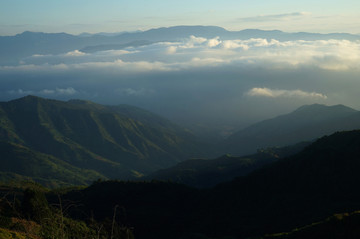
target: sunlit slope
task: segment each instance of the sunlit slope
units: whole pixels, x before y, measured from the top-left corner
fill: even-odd
[[[178,162],[191,156],[196,156],[197,147],[192,134],[164,119],[149,112],[130,106],[105,106],[86,101],[77,100],[66,102],[45,99],[32,96],[28,96],[23,98],[0,104],[0,140],[20,144],[33,150],[53,156],[73,166],[80,168],[95,170],[106,177],[124,179],[173,165]]]
[[[98,179],[105,179],[106,177],[95,171],[78,168],[53,156],[32,150],[22,145],[13,143],[0,142],[0,149],[1,153],[0,162],[0,180],[3,182],[31,180],[42,184],[49,187],[68,186],[73,184],[80,185],[86,185]]]

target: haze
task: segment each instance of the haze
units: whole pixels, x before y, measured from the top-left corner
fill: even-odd
[[[302,35],[291,39],[280,39],[275,36],[266,38],[253,36],[248,39],[231,38],[219,34],[212,37],[204,37],[195,33],[176,39],[164,39],[123,48],[92,51],[76,48],[70,51],[45,53],[34,52],[11,63],[4,61],[0,67],[0,100],[6,101],[30,94],[64,100],[79,98],[105,104],[131,104],[153,111],[198,132],[209,130],[224,137],[236,130],[254,122],[291,111],[304,104],[320,103],[328,105],[341,104],[360,109],[358,98],[360,61],[360,32],[359,15],[360,3],[356,1],[301,1],[245,1],[130,1],[13,1],[3,1],[0,11],[0,35],[15,35],[24,31],[80,33],[117,32],[136,32],[153,28],[181,25],[215,25],[234,31],[252,28],[293,32],[305,31],[318,33],[345,32],[353,34],[353,38],[304,40]]]
[[[151,0],[153,1],[139,0],[128,1],[120,0],[107,0],[103,1],[91,0],[78,0],[74,1],[68,0],[57,1],[35,0],[31,1],[23,0],[2,0],[0,11],[0,35],[11,35],[28,30],[46,32],[65,32],[75,34],[86,32],[94,33],[99,32],[115,32],[141,30],[178,25],[218,25],[230,30],[239,30],[249,28],[253,28],[271,30],[275,29],[292,32],[305,31],[328,33],[329,32],[339,32],[360,33],[359,24],[359,16],[360,2],[355,0],[330,1],[320,0],[314,2],[309,0],[297,1],[276,0],[272,1],[261,0],[247,1],[223,0],[225,1],[203,0],[191,1],[187,0],[179,1]]]

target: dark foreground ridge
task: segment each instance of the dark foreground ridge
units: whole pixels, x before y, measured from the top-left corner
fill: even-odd
[[[195,189],[172,183],[159,182],[137,183],[127,182],[99,182],[83,190],[70,192],[62,196],[67,200],[83,202],[83,206],[71,212],[73,216],[81,215],[78,210],[89,213],[93,212],[98,220],[104,220],[111,217],[113,208],[118,205],[123,209],[127,224],[135,228],[134,233],[137,238],[168,238],[201,238],[189,235],[205,235],[210,238],[242,238],[255,237],[287,231],[322,221],[336,213],[352,212],[360,209],[360,194],[356,187],[360,182],[360,176],[358,172],[360,168],[360,131],[338,132],[320,139],[295,155],[278,161],[254,172],[247,176],[238,178],[232,182],[220,184],[214,188],[205,190]],[[339,223],[340,231],[343,224]]]
[[[360,202],[360,193],[357,189],[360,182],[360,130],[336,133],[319,139],[295,155],[281,159],[250,174],[209,189],[197,189],[176,183],[155,181],[147,182],[96,181],[90,187],[49,190],[35,184],[23,184],[10,187],[2,185],[0,192],[0,233],[20,238],[26,234],[30,238],[50,238],[55,235],[59,238],[135,238],[139,239],[152,238],[196,239],[255,238],[359,238],[360,233],[358,229]]]

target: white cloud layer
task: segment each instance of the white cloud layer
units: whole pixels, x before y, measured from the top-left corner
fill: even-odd
[[[159,71],[174,71],[208,66],[210,67],[226,65],[243,66],[251,66],[276,69],[283,68],[315,67],[320,69],[341,71],[348,70],[360,70],[360,41],[328,40],[306,41],[301,40],[291,41],[284,41],[261,39],[239,40],[222,40],[218,38],[208,39],[191,36],[184,41],[172,43],[164,42],[136,48],[129,48],[125,50],[111,50],[93,53],[83,53],[77,50],[62,55],[37,55],[24,59],[20,66],[6,66],[0,67],[0,71],[25,70],[33,70],[37,71],[46,70],[96,69],[101,68],[114,70],[120,72],[124,71],[128,72]]]
[[[27,90],[20,89],[14,90],[9,90],[8,93],[14,95],[42,95],[46,96],[57,95],[74,95],[79,92],[78,91],[71,87],[67,87],[69,88],[61,88],[49,89],[37,90],[39,91]]]
[[[326,40],[306,41],[302,40],[290,41],[284,41],[261,39],[237,40],[222,40],[218,37],[211,39],[192,36],[182,42],[162,42],[140,47],[121,50],[110,50],[92,53],[84,53],[78,50],[58,55],[36,55],[22,60],[21,65],[15,66],[0,66],[0,71],[33,71],[54,70],[58,71],[75,70],[100,69],[109,70],[120,73],[125,72],[170,71],[176,71],[204,67],[224,66],[247,67],[260,67],[268,69],[279,69],[308,67],[329,70],[341,71],[352,70],[360,70],[360,41],[336,40]]]
[[[155,93],[155,91],[151,89],[139,88],[141,89],[125,88],[118,88],[120,89],[116,89],[115,91],[117,94],[131,96],[141,96],[150,95],[154,93]]]
[[[30,94],[49,98],[64,99],[76,98],[87,99],[106,104],[129,104],[139,106],[180,122],[187,122],[192,125],[207,123],[216,125],[225,122],[238,128],[243,123],[253,122],[292,110],[304,104],[318,103],[341,104],[360,109],[358,97],[360,66],[360,41],[336,40],[328,40],[306,41],[302,40],[282,41],[271,39],[225,40],[218,37],[209,39],[193,36],[178,42],[161,42],[139,47],[86,53],[75,51],[58,55],[38,55],[22,59],[22,63],[14,66],[0,66],[0,99],[7,100]]]
[[[315,92],[308,92],[300,90],[281,90],[277,89],[261,88],[251,88],[246,94],[247,96],[258,97],[259,97],[280,98],[278,97],[287,98],[303,98],[322,99],[327,99],[327,96],[323,94]]]

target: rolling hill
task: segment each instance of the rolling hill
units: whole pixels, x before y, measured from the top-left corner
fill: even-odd
[[[2,157],[3,163],[12,159],[20,160],[25,152],[33,156],[31,160],[20,162],[26,164],[18,167],[26,167],[34,163],[32,160],[41,160],[45,164],[56,161],[59,166],[75,167],[79,170],[96,170],[97,174],[89,175],[89,179],[93,179],[95,175],[105,178],[127,179],[139,176],[162,168],[171,166],[187,158],[200,156],[200,146],[191,133],[154,114],[138,108],[125,105],[113,106],[99,105],[88,101],[72,100],[67,102],[51,100],[30,96],[15,100],[0,103],[0,140],[8,152],[13,152],[7,157]],[[41,175],[46,168],[38,168],[40,176]],[[6,171],[1,168],[3,173],[15,173],[15,171]],[[49,161],[43,161],[47,156]]]
[[[51,155],[38,152],[30,149],[22,145],[8,142],[0,142],[0,153],[1,151],[0,166],[1,170],[0,175],[0,182],[23,181],[35,181],[40,183],[45,186],[52,188],[57,187],[73,185],[87,185],[99,179],[106,179],[106,177],[99,173],[93,170],[88,170],[79,168],[72,165]]]

